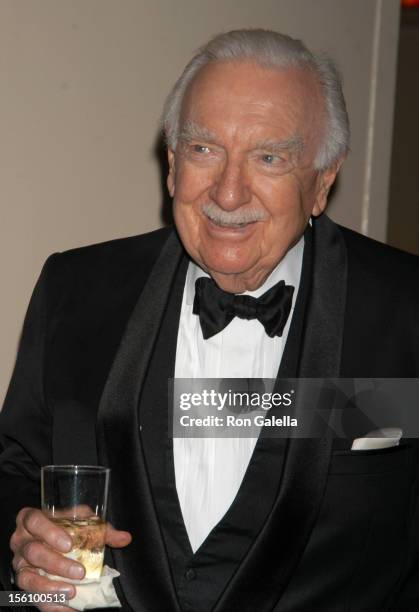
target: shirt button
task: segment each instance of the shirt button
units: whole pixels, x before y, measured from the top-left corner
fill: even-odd
[[[185,573],[185,577],[187,581],[191,581],[195,579],[196,577],[196,571],[192,568],[188,568]]]

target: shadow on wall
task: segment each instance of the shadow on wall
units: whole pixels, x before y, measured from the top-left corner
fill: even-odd
[[[174,223],[172,211],[172,201],[167,189],[166,181],[168,172],[167,150],[163,134],[159,133],[156,138],[154,148],[154,154],[156,161],[159,164],[160,176],[161,202],[160,217],[162,223],[166,226]]]
[[[399,42],[399,50],[393,140],[388,225],[388,241],[391,245],[419,255],[419,155],[418,151],[419,131],[419,82],[417,75],[419,52],[419,8],[413,7],[402,11]]]

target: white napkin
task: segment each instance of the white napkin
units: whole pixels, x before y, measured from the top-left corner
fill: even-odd
[[[117,577],[121,574],[116,570],[105,565],[102,570],[100,578],[94,579],[72,580],[64,579],[67,582],[71,582],[76,588],[76,596],[72,599],[68,601],[67,606],[76,610],[85,610],[97,608],[116,607],[120,608],[121,606],[112,582],[113,578]],[[40,570],[43,575],[47,575],[50,579],[63,580],[62,577],[49,575]]]
[[[399,445],[400,440],[403,434],[402,429],[394,427],[390,428],[384,428],[372,431],[364,437],[355,439],[350,450],[358,451],[388,448]]]
[[[76,610],[85,610],[97,608],[116,607],[120,608],[121,606],[112,582],[113,578],[120,576],[119,572],[105,565],[102,571],[101,577],[94,582],[90,581],[86,583],[80,580],[76,587],[76,595],[74,599],[69,600],[68,606]]]

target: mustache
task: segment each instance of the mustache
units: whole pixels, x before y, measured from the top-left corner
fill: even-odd
[[[250,223],[263,220],[266,218],[266,213],[259,209],[253,208],[246,208],[229,211],[224,210],[212,201],[202,206],[202,212],[213,222],[225,225],[232,225],[232,226]]]

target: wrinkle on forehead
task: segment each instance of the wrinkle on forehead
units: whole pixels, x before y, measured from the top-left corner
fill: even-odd
[[[318,79],[311,69],[307,67],[277,67],[261,66],[253,61],[218,61],[209,63],[199,70],[187,87],[182,106],[188,106],[188,98],[202,92],[206,95],[210,95],[215,102],[219,101],[222,103],[225,92],[230,92],[241,98],[242,103],[252,107],[264,109],[275,106],[278,102],[272,100],[272,91],[268,92],[264,98],[264,91],[277,76],[281,79],[277,91],[277,95],[285,94],[284,102],[292,89],[290,105],[294,107],[296,100],[295,95],[302,102],[310,102],[310,105],[318,103],[323,104],[323,100]],[[244,74],[244,80],[240,78]]]

